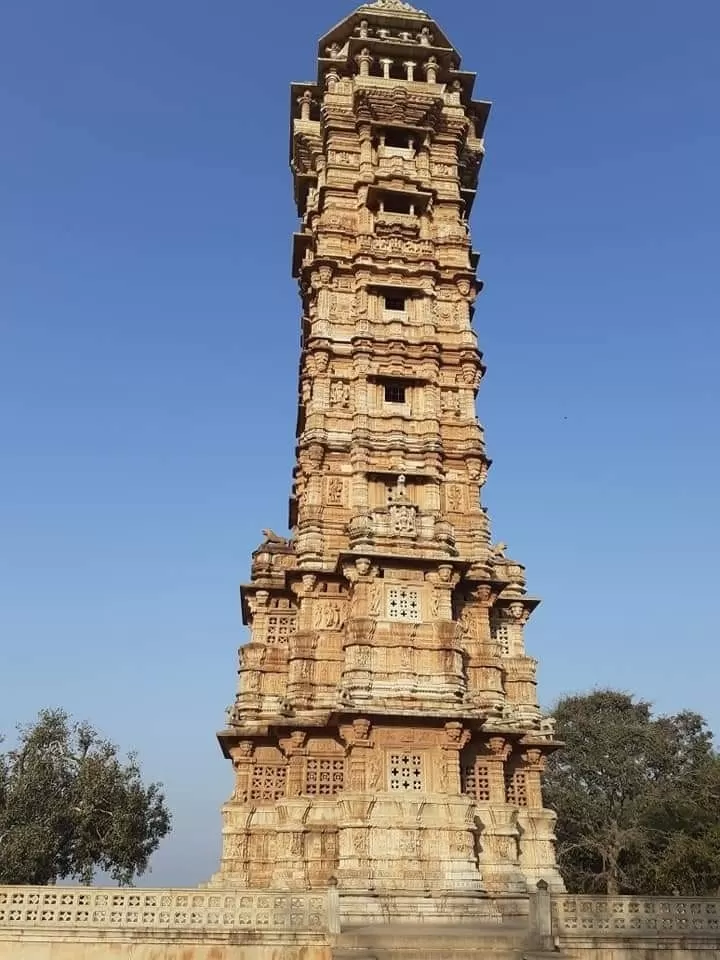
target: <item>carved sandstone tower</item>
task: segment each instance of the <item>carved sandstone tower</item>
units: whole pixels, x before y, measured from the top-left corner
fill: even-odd
[[[474,402],[484,369],[472,321],[478,257],[469,244],[468,219],[475,194],[489,103],[472,99],[474,75],[461,70],[458,54],[433,19],[398,0],[379,0],[361,7],[320,40],[317,82],[292,85],[291,163],[301,227],[294,239],[294,267],[303,301],[297,444],[288,541],[270,533],[253,555],[251,582],[242,588],[243,617],[252,634],[240,651],[239,691],[219,739],[236,772],[234,794],[224,809],[223,854],[216,882],[276,890],[336,887],[351,912],[371,914],[378,903],[409,903],[408,913],[469,914],[494,894],[523,894],[540,879],[560,888],[553,847],[553,814],[541,806],[541,775],[546,754],[554,748],[551,722],[541,720],[536,697],[536,661],[526,654],[522,629],[538,601],[526,595],[524,568],[492,544],[480,494],[489,465]]]

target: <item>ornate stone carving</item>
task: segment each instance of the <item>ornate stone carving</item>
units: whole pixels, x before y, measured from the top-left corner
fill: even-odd
[[[413,14],[420,14],[424,13],[411,5],[403,0],[373,0],[363,5],[371,9],[379,9],[391,11],[407,12]]]
[[[522,759],[528,768],[528,769],[540,772],[544,770],[546,763],[546,757],[541,749],[536,747],[530,747],[521,754]]]
[[[496,759],[505,761],[512,754],[512,745],[505,738],[498,736],[491,736],[487,741],[487,749],[489,754]]]
[[[339,629],[342,625],[344,621],[344,610],[341,602],[319,601],[315,607],[313,624],[316,629],[325,629],[332,630]]]
[[[341,505],[344,501],[344,481],[340,478],[334,477],[329,479],[327,487],[327,503],[335,505]]]
[[[362,668],[366,668],[370,666],[372,662],[372,652],[370,647],[364,646],[356,647],[356,656],[355,658],[357,666]]]
[[[417,916],[429,905],[455,919],[467,893],[476,911],[481,892],[512,893],[535,881],[538,863],[556,884],[548,830],[542,830],[540,775],[544,756],[557,745],[535,702],[534,662],[524,654],[522,626],[536,602],[525,595],[524,568],[506,557],[504,545],[490,546],[489,519],[478,494],[488,470],[482,429],[474,417],[473,397],[485,369],[471,324],[472,304],[479,289],[460,190],[475,190],[487,105],[471,103],[471,80],[435,23],[400,0],[380,0],[332,30],[323,46],[316,82],[293,88],[291,151],[300,223],[293,258],[302,300],[296,451],[289,539],[270,531],[253,555],[250,584],[242,588],[242,611],[250,636],[240,655],[239,690],[220,739],[235,768],[235,793],[223,811],[226,846],[216,880],[269,890],[278,882],[293,894],[335,878],[340,892],[374,887],[379,915],[391,911],[393,892],[418,893]]]
[[[368,742],[371,728],[371,721],[365,718],[355,718],[352,725],[356,743]]]
[[[370,573],[372,566],[371,561],[366,558],[359,558],[355,560],[355,564],[357,571],[360,576],[366,576]]]
[[[389,511],[393,533],[412,536],[416,531],[416,509],[413,505],[397,503],[390,506]]]
[[[441,409],[443,413],[458,416],[461,410],[460,395],[457,390],[443,390],[441,394]]]
[[[545,717],[540,720],[540,733],[550,739],[554,739],[555,733],[556,721],[554,717]]]
[[[464,607],[461,612],[458,622],[458,628],[461,639],[465,641],[471,641],[476,640],[478,636],[477,622],[477,618],[470,607]]]
[[[317,584],[317,575],[313,574],[304,574],[301,581],[304,593],[307,595],[311,595],[314,591]]]
[[[368,612],[371,617],[378,617],[382,614],[383,598],[383,588],[381,584],[377,583],[371,587],[370,594],[370,599]]]
[[[351,394],[350,390],[350,386],[348,382],[340,380],[336,380],[331,383],[330,390],[330,401],[333,406],[337,406],[345,408],[349,407]]]
[[[100,936],[103,941],[117,942],[117,938],[127,940],[130,930],[152,938],[160,928],[174,939],[181,940],[194,936],[199,928],[236,938],[238,930],[263,930],[279,936],[289,929],[323,934],[328,927],[327,894],[323,891],[308,892],[267,889],[263,891],[252,891],[228,882],[222,890],[190,888],[125,889],[96,887],[25,886],[5,887],[0,892],[0,924],[16,933],[33,931],[29,939],[46,938],[51,931],[64,927],[63,936],[71,932],[84,940]],[[226,839],[225,857],[242,858],[247,857],[248,845],[245,837],[237,836]]]
[[[446,497],[448,509],[453,512],[458,512],[463,509],[464,501],[464,491],[462,486],[458,484],[448,484],[446,490]]]
[[[281,547],[287,547],[290,541],[286,538],[277,534],[273,531],[269,529],[264,529],[262,532],[264,537],[263,546],[267,546],[272,547],[276,546]]]
[[[329,354],[325,351],[318,351],[314,354],[313,369],[316,375],[325,373],[328,369],[329,363]]]

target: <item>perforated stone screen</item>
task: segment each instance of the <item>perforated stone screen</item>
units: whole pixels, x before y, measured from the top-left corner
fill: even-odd
[[[390,587],[387,591],[387,617],[392,620],[418,622],[421,618],[419,590],[413,588],[399,587]]]
[[[505,784],[506,782],[506,799],[507,803],[520,807],[527,807],[527,788],[525,771],[517,769],[509,773],[506,773]]]
[[[423,760],[422,755],[402,753],[389,755],[389,784],[391,790],[404,791],[423,791]]]
[[[296,619],[295,615],[269,615],[267,625],[266,640],[268,644],[284,644],[288,643],[289,637],[295,632],[296,626]]]
[[[491,636],[493,640],[501,645],[501,653],[506,656],[510,654],[510,636],[507,624],[499,620],[494,619],[491,623]]]
[[[305,793],[312,796],[331,796],[341,791],[344,786],[345,764],[344,760],[318,759],[307,759]]]
[[[274,800],[285,796],[287,770],[286,766],[275,764],[257,764],[253,768],[250,791],[250,800]]]
[[[462,792],[467,795],[478,801],[490,801],[490,787],[489,770],[487,764],[475,763],[463,765],[461,769],[462,785]]]

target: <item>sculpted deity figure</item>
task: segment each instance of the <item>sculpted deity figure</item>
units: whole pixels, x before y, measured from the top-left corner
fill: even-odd
[[[327,499],[329,503],[339,505],[337,504],[342,504],[344,496],[344,488],[343,479],[335,477],[329,480],[328,485]]]
[[[330,401],[333,406],[349,407],[350,402],[350,385],[346,381],[336,380],[331,383],[330,390]]]
[[[314,624],[316,629],[338,629],[342,624],[342,611],[339,603],[322,603],[317,606],[314,619]]]
[[[458,622],[459,627],[462,637],[467,640],[476,638],[476,627],[475,620],[469,608],[464,608],[460,616]]]
[[[399,534],[414,535],[416,527],[415,519],[415,510],[413,506],[398,504],[392,504],[390,507],[390,515],[392,528],[395,533]]]

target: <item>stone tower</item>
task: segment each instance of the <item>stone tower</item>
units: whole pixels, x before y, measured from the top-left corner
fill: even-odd
[[[320,40],[317,81],[292,85],[291,162],[301,226],[294,238],[294,266],[302,301],[296,457],[287,540],[269,531],[253,555],[251,581],[242,587],[242,615],[252,634],[240,651],[239,690],[219,740],[235,771],[235,789],[224,810],[222,861],[214,882],[269,890],[337,887],[346,915],[475,915],[501,898],[521,897],[540,880],[561,889],[553,852],[553,814],[542,806],[541,776],[546,755],[555,748],[551,721],[542,719],[536,700],[536,661],[526,654],[522,630],[538,601],[526,594],[524,568],[490,540],[488,517],[479,497],[489,465],[474,403],[484,369],[471,321],[479,284],[467,226],[484,152],[483,133],[491,104],[473,99],[474,75],[460,69],[460,58],[436,22],[400,0],[381,0],[363,5]]]

